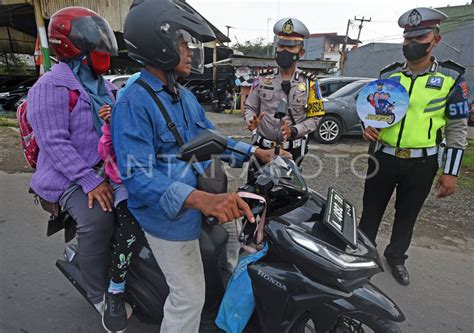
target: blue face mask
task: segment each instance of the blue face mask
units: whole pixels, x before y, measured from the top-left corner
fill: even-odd
[[[290,68],[298,59],[299,61],[299,53],[292,53],[286,50],[282,50],[284,51],[277,51],[276,54],[276,61],[279,67],[286,69]]]

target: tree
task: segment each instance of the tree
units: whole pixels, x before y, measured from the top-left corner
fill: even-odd
[[[232,46],[235,49],[244,53],[244,55],[260,57],[271,57],[273,47],[271,43],[267,43],[263,37],[260,37],[252,41],[248,40],[241,44],[239,43]]]

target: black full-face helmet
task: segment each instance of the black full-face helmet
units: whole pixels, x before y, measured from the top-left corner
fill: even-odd
[[[204,52],[201,44],[215,40],[215,36],[212,30],[199,14],[183,2],[166,0],[134,0],[125,19],[124,28],[124,38],[130,57],[139,62],[170,72],[180,63],[179,38],[183,37],[193,51],[192,62],[192,71],[203,73],[204,67]]]

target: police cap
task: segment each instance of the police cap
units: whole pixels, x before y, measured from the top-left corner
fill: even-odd
[[[304,43],[304,39],[309,37],[309,32],[307,28],[300,20],[293,18],[283,18],[276,22],[273,28],[274,33],[277,38],[277,44],[282,45],[287,45],[289,46],[302,44]]]
[[[401,15],[398,21],[398,25],[404,29],[403,37],[414,37],[424,35],[432,31],[434,28],[439,27],[439,23],[447,19],[448,17],[447,15],[440,11],[432,8],[420,7],[408,11]]]

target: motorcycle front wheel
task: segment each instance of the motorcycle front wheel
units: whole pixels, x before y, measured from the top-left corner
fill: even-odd
[[[337,323],[328,331],[331,333],[360,333],[375,332],[400,333],[401,331],[398,325],[391,321],[380,318],[376,316],[364,313],[350,313],[339,317]],[[316,328],[315,324],[308,314],[305,314],[296,322],[291,332],[300,333],[320,333]]]

